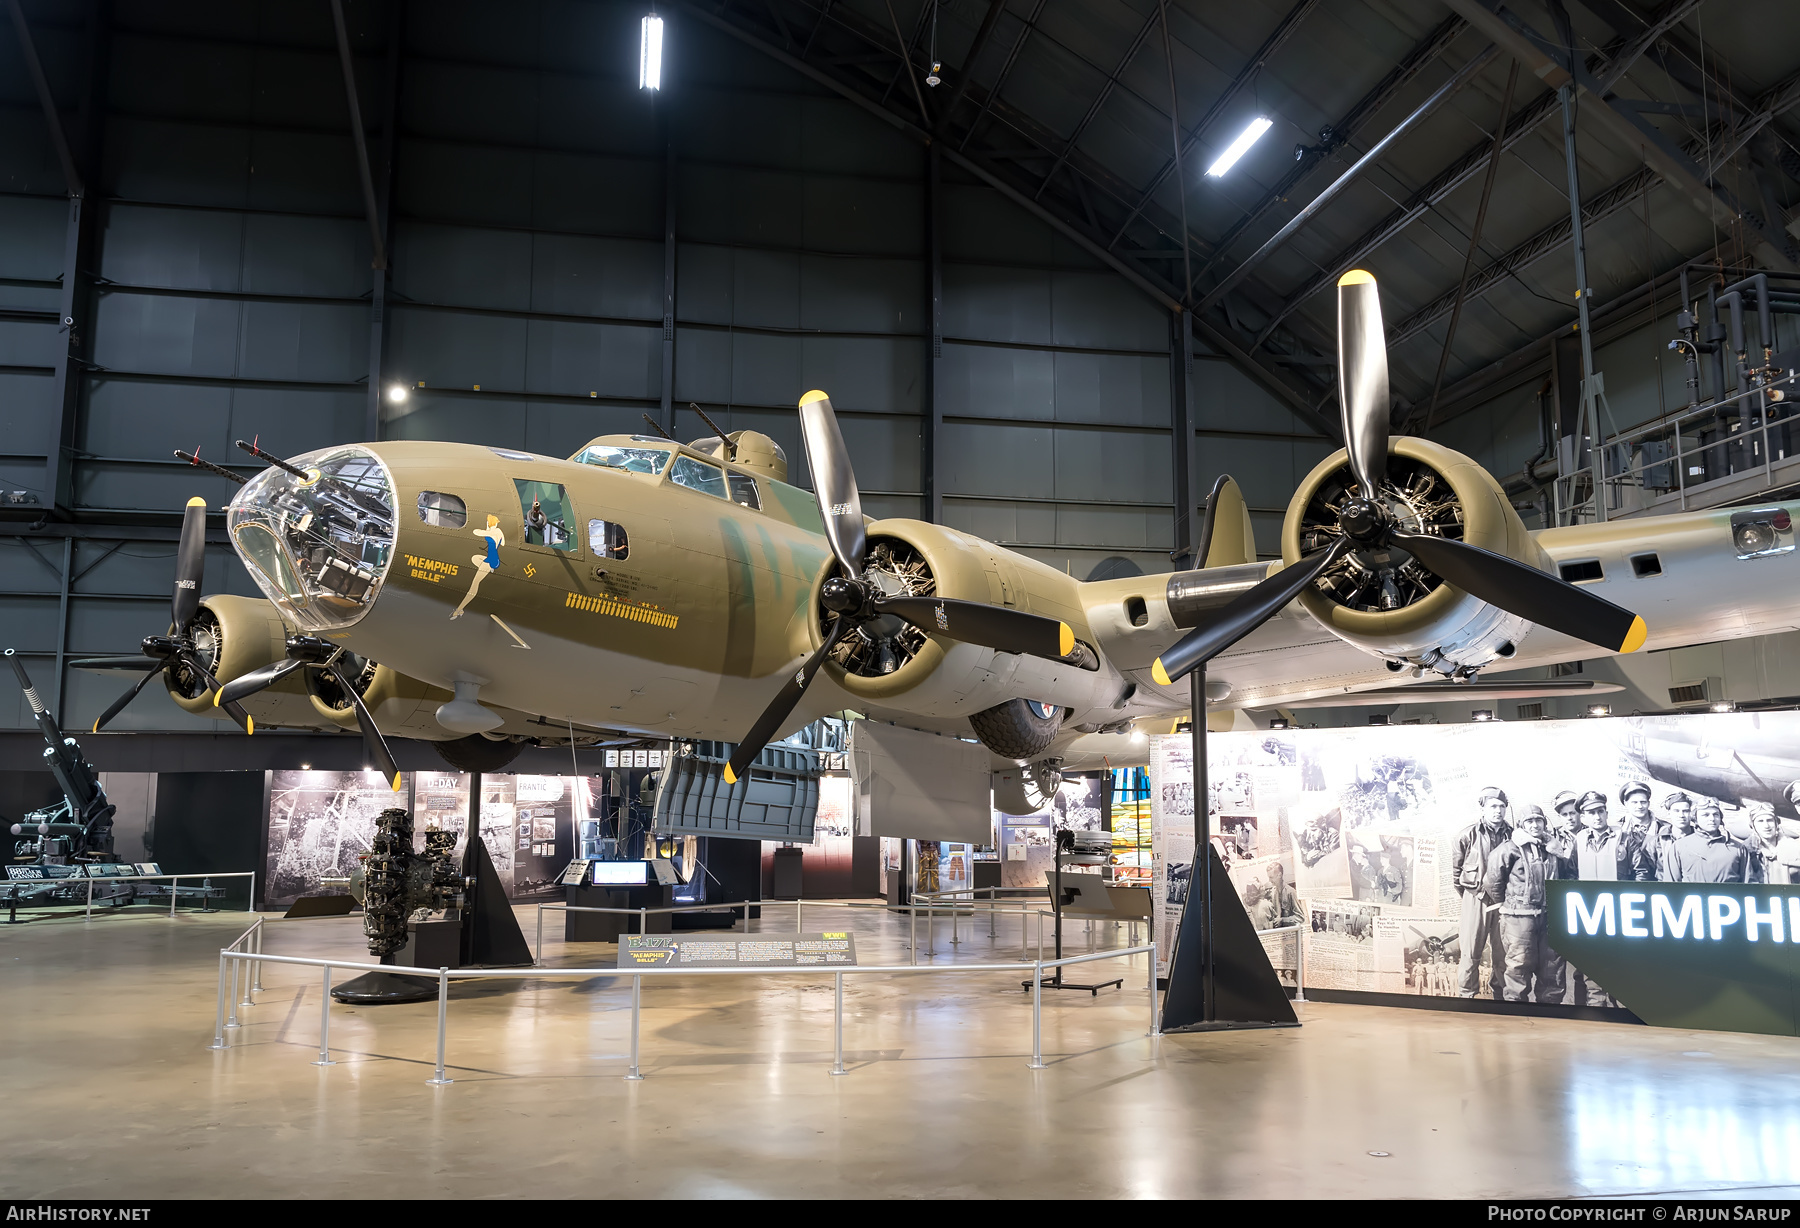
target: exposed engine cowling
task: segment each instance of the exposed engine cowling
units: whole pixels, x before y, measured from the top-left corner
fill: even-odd
[[[1352,549],[1298,598],[1307,611],[1334,634],[1373,655],[1452,677],[1467,677],[1493,661],[1511,656],[1531,624],[1445,583],[1402,548],[1391,544],[1371,550]],[[1426,440],[1401,436],[1390,441],[1387,470],[1376,498],[1399,527],[1455,539],[1550,571],[1551,566],[1488,471],[1461,454]],[[1302,482],[1289,507],[1281,538],[1284,562],[1290,565],[1342,537],[1336,509],[1358,488],[1344,451],[1327,456]]]
[[[229,595],[202,597],[192,630],[196,651],[209,672],[223,683],[284,657],[288,630],[274,606],[263,599]],[[300,678],[292,675],[242,701],[258,728],[324,728]],[[214,704],[213,695],[191,671],[179,666],[168,671],[166,681],[171,698],[186,712],[215,719],[230,720],[229,714]]]
[[[1069,623],[1078,639],[1074,653],[1065,661],[1007,654],[927,633],[895,617],[878,618],[850,632],[828,658],[825,667],[833,681],[854,698],[874,706],[906,695],[908,711],[923,716],[965,717],[1025,695],[1043,705],[1084,708],[1097,702],[1101,675],[1075,582],[1062,573],[946,527],[918,521],[898,519],[871,523],[863,573],[888,595],[933,596],[1009,606]],[[819,602],[819,587],[838,570],[834,563],[814,583],[806,649],[817,648],[833,615]]]

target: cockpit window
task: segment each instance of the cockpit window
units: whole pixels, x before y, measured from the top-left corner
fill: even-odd
[[[462,499],[454,495],[430,491],[422,491],[417,498],[417,509],[420,520],[429,526],[449,528],[463,528],[466,524],[466,505]]]
[[[228,528],[255,581],[288,619],[307,632],[334,631],[356,623],[379,593],[392,553],[396,531],[392,481],[380,461],[366,449],[342,446],[294,457],[292,463],[305,477],[272,466],[240,488],[228,511]]]
[[[601,467],[617,469],[654,476],[659,475],[668,464],[670,453],[664,450],[651,448],[628,448],[606,445],[594,445],[584,449],[573,458],[577,462]]]
[[[561,484],[515,478],[524,524],[526,545],[543,546],[562,551],[573,551],[579,547],[573,528],[573,518],[564,488]]]
[[[753,509],[760,510],[760,497],[755,480],[748,475],[728,471],[728,477],[732,502]]]
[[[708,464],[687,456],[679,456],[671,472],[671,482],[721,498],[728,498],[724,472],[716,466]]]

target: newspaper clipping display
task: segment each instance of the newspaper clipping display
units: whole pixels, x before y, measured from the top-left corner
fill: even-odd
[[[1278,972],[1292,985],[1297,963],[1308,988],[1469,997],[1565,1005],[1616,1006],[1605,989],[1555,954],[1546,940],[1546,879],[1800,883],[1800,713],[1686,715],[1562,721],[1236,732],[1208,735],[1212,841]],[[1160,975],[1165,973],[1195,860],[1190,740],[1186,733],[1153,737],[1150,748],[1155,923]]]

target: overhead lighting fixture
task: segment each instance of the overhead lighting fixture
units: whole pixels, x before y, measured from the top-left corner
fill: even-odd
[[[1487,710],[1474,710],[1472,713],[1472,719],[1477,722],[1488,722],[1494,719],[1492,710]]]
[[[1737,711],[1737,704],[1727,701],[1715,702],[1710,706],[1710,710],[1715,713],[1730,713]]]
[[[405,402],[410,394],[404,385],[396,384],[390,386],[387,392],[387,398],[390,403],[397,404]]]
[[[1367,719],[1369,725],[1374,726],[1386,726],[1390,724],[1390,719],[1388,715],[1382,714],[1370,714]]]
[[[1610,705],[1599,704],[1589,706],[1586,714],[1590,717],[1605,717],[1610,716]]]
[[[1147,741],[1147,736],[1142,729],[1134,729],[1131,735],[1130,739],[1133,744],[1141,744]]]
[[[1243,131],[1209,167],[1206,173],[1209,177],[1221,177],[1272,127],[1272,120],[1259,116],[1251,121]]]
[[[641,89],[660,90],[663,37],[663,20],[652,12],[641,19],[640,66],[640,79],[639,84]]]
[[[1272,730],[1286,730],[1291,727],[1288,719],[1277,717],[1270,719],[1268,727]]]

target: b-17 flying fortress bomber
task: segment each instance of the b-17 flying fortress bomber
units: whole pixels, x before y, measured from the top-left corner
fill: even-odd
[[[1800,628],[1792,519],[1784,505],[1528,531],[1495,480],[1471,459],[1423,438],[1389,438],[1387,365],[1376,282],[1355,270],[1338,285],[1340,402],[1346,444],[1307,475],[1288,506],[1279,563],[1256,559],[1243,500],[1228,479],[1214,492],[1197,570],[1086,582],[955,528],[909,519],[867,520],[828,394],[813,390],[798,402],[813,491],[791,484],[786,455],[768,436],[745,430],[684,443],[656,435],[601,436],[566,459],[483,445],[396,440],[332,447],[283,460],[251,447],[269,466],[239,488],[226,513],[231,542],[268,600],[200,596],[204,503],[189,504],[170,633],[145,640],[145,656],[96,660],[89,665],[147,672],[96,729],[156,675],[184,708],[255,726],[361,727],[373,765],[395,775],[386,737],[432,740],[455,767],[495,770],[526,744],[698,738],[736,745],[726,776],[735,780],[766,743],[838,710],[982,741],[996,761],[1044,773],[1142,761],[1137,725],[1188,711],[1191,672],[1203,665],[1213,708],[1268,707],[1432,681],[1481,687],[1479,673]]]

